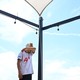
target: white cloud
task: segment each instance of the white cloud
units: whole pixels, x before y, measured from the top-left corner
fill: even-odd
[[[75,65],[77,66],[69,66],[68,68],[63,65],[67,64],[67,62],[58,60],[53,60],[55,61],[51,60],[53,61],[50,60],[46,62],[45,63],[44,68],[44,72],[45,76],[49,75],[47,76],[52,77],[51,75],[55,75],[56,73],[57,77],[56,80],[60,80],[59,79],[58,75],[63,75],[59,78],[61,78],[61,80],[80,80],[80,66]],[[53,78],[54,80],[54,77]]]
[[[4,15],[0,15],[0,26],[1,24],[0,29],[0,38],[6,40],[13,42],[20,43],[26,35],[27,35],[32,32],[32,29],[28,26],[18,21],[15,21],[18,23],[14,25],[14,21],[16,20],[3,16]],[[23,17],[23,18],[26,17],[28,19],[32,19],[33,13],[32,9],[26,2],[22,0],[18,1],[14,0],[11,0],[9,3],[7,0],[7,4],[5,1],[2,1],[2,5],[0,2],[1,5],[0,6],[1,9],[9,12],[13,14],[17,15],[17,10],[18,12],[18,16]]]
[[[0,52],[2,50],[3,51],[7,51],[7,49],[6,49],[2,46],[0,46]]]
[[[80,67],[79,66],[75,66],[75,67],[63,68],[61,69],[62,73],[67,75],[68,76],[76,76],[80,75]]]
[[[32,30],[29,26],[24,25],[24,24],[17,21],[17,24],[14,25],[10,24],[12,25],[8,25],[1,27],[0,28],[0,38],[6,40],[13,42],[20,43],[23,39],[23,38],[29,34]]]
[[[80,13],[80,7],[73,9],[71,13],[72,14],[74,14],[79,15]]]
[[[14,52],[8,52],[4,53],[0,53],[0,80],[17,80],[18,79],[17,76],[17,65],[16,67],[17,58]]]
[[[62,36],[76,36],[80,37],[80,34],[76,33],[55,33],[45,32],[45,34],[50,35]]]
[[[17,15],[21,17],[27,18],[27,19],[31,19],[33,17],[30,15],[33,15],[33,10],[31,6],[30,6],[23,0],[16,1],[16,0],[7,1],[3,0],[1,4],[0,2],[1,6],[0,4],[1,11],[2,10],[6,11],[15,15]],[[4,5],[5,5],[5,6],[4,7]],[[26,17],[24,17],[24,16],[25,16]]]
[[[51,18],[52,14],[53,13],[49,12],[47,14],[48,19]]]
[[[66,62],[62,61],[54,60],[56,61],[49,61],[45,62],[45,66],[44,64],[45,68],[46,69],[44,69],[46,73],[50,74],[60,71],[58,70],[62,68],[64,63]]]

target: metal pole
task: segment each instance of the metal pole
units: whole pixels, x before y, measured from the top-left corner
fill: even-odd
[[[0,10],[0,14],[3,14],[4,15],[12,18],[20,21],[26,23],[35,27],[39,28],[39,25],[30,21],[27,20],[14,15],[9,13],[2,10]]]
[[[42,30],[43,22],[43,18],[41,16],[39,19],[39,38],[38,51],[38,80],[43,80],[43,37]]]

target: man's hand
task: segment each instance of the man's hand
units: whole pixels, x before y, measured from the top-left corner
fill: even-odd
[[[19,59],[18,58],[17,62],[18,74],[19,79],[22,79],[22,76],[20,64],[21,60]]]
[[[18,74],[19,79],[22,79],[23,77],[21,73]]]

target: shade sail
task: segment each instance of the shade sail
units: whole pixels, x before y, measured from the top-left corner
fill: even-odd
[[[35,9],[39,15],[41,15],[43,11],[49,4],[50,3],[54,0],[24,0]]]

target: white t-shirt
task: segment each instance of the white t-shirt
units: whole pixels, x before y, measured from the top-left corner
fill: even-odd
[[[20,52],[18,56],[18,60],[19,58],[21,61],[20,65],[21,67],[21,71],[22,75],[31,74],[33,74],[33,70],[32,61],[32,54],[34,53],[30,54],[29,54],[24,51],[22,52]]]

